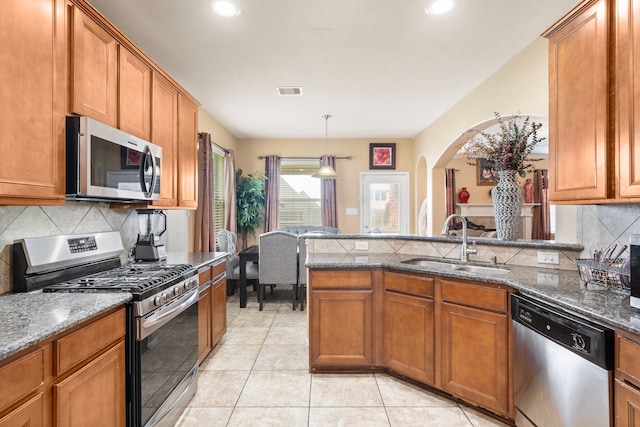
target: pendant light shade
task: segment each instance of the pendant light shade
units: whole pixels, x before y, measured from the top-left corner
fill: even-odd
[[[330,179],[335,179],[338,175],[333,168],[329,165],[323,165],[318,171],[311,176],[315,178]],[[332,116],[327,114],[322,116],[325,120],[325,158],[329,159],[328,158],[327,144],[328,136],[328,120]]]

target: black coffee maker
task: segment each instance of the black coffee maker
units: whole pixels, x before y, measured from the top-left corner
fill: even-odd
[[[160,237],[166,230],[166,215],[162,210],[146,209],[138,209],[137,211],[139,226],[139,232],[137,242],[134,251],[134,257],[136,261],[157,261],[167,258],[165,246],[160,243]]]

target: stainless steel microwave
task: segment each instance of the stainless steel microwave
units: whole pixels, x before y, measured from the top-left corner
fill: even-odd
[[[162,152],[162,148],[149,142],[90,118],[82,116],[68,116],[66,120],[66,198],[74,200],[92,200],[151,201],[159,199]]]

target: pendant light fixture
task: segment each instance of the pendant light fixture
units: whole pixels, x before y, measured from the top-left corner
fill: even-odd
[[[312,175],[312,177],[326,179],[334,179],[338,176],[334,169],[329,165],[323,165],[318,171]],[[322,116],[325,120],[325,157],[328,161],[328,152],[327,148],[328,134],[328,119],[331,118],[331,115],[326,114]]]

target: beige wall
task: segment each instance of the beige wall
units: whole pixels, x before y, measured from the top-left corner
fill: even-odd
[[[416,136],[414,143],[414,158],[416,162],[423,156],[427,162],[427,235],[433,235],[433,230],[439,230],[445,218],[444,199],[444,169],[456,153],[455,140],[466,130],[493,117],[494,111],[506,115],[518,113],[539,116],[548,116],[548,43],[546,39],[538,38],[489,78]]]
[[[360,216],[346,216],[346,208],[359,208],[360,172],[369,170],[369,142],[395,142],[397,155],[395,172],[409,172],[411,183],[413,179],[413,139],[373,139],[363,138],[361,139],[328,139],[326,151],[330,154],[341,157],[352,156],[352,160],[337,160],[336,169],[339,176],[336,181],[337,197],[338,225],[342,233],[349,234],[360,234]],[[264,160],[259,160],[257,156],[266,155],[278,155],[286,157],[321,157],[325,152],[325,139],[245,139],[239,141],[236,153],[237,167],[243,169],[243,173],[249,173],[257,170],[264,171]],[[411,231],[413,233],[414,216],[414,201],[411,200],[410,211],[412,215],[410,219]],[[411,188],[409,194],[414,194]]]

